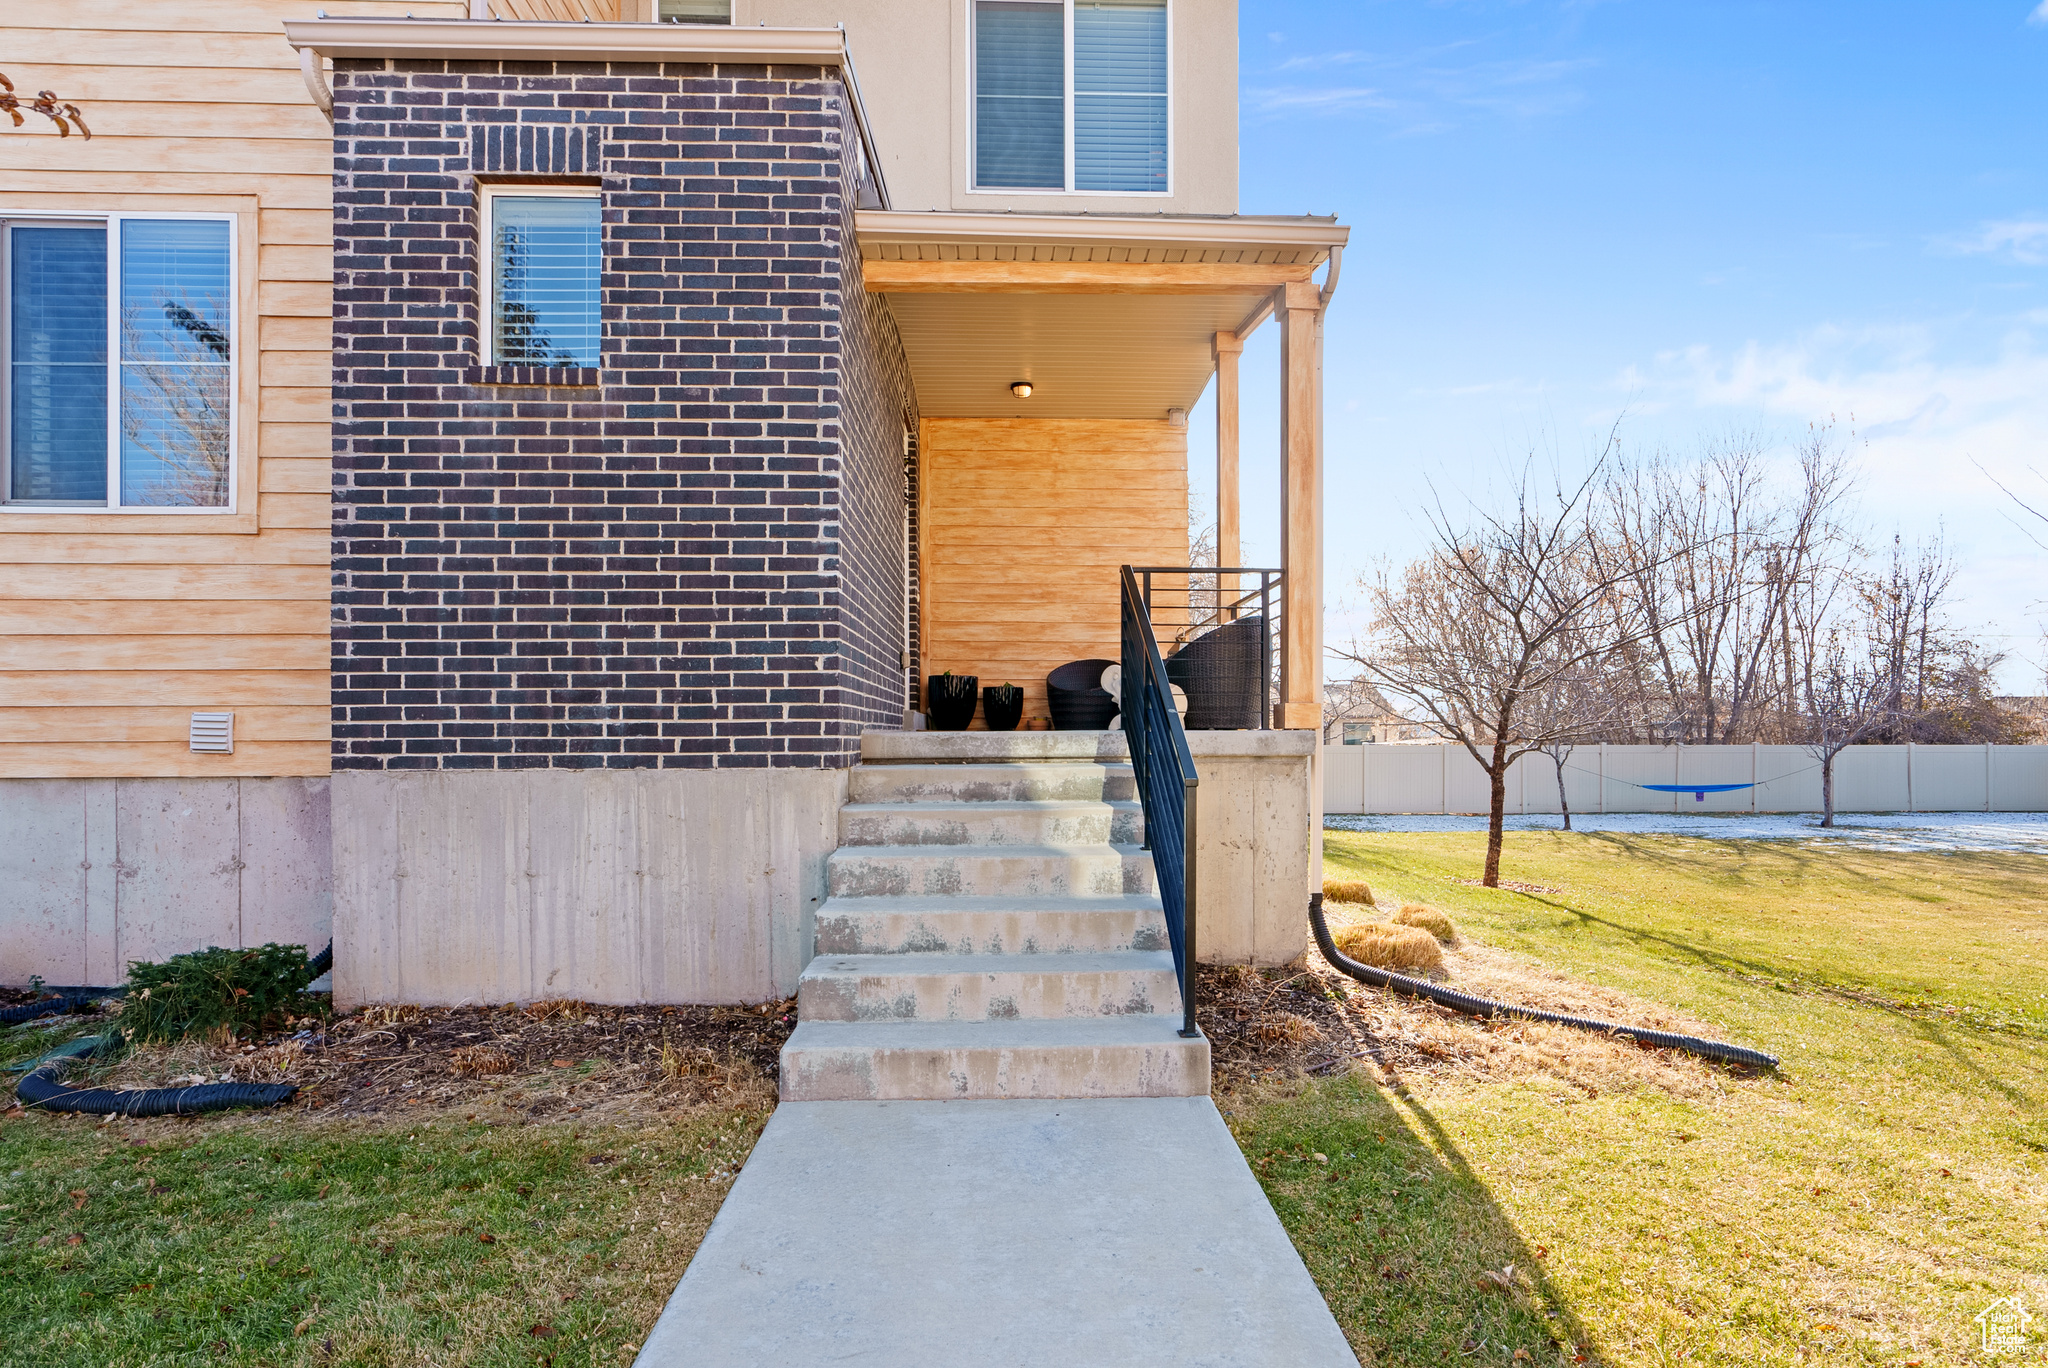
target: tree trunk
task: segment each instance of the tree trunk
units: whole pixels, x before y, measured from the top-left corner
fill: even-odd
[[[1499,887],[1499,869],[1502,850],[1505,797],[1505,776],[1508,766],[1505,742],[1497,742],[1494,748],[1492,762],[1488,768],[1490,787],[1490,808],[1487,852],[1482,882],[1484,887],[1495,888]]]
[[[1837,752],[1831,752],[1824,757],[1822,766],[1823,828],[1832,828],[1834,824],[1834,806],[1833,767]]]
[[[1554,761],[1556,769],[1556,776],[1560,799],[1560,809],[1562,816],[1562,830],[1571,831],[1571,815],[1569,807],[1564,776],[1564,762],[1559,759]]]

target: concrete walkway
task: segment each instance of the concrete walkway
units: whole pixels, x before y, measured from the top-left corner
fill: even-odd
[[[786,1102],[776,1111],[636,1362],[644,1368],[800,1368],[828,1364],[996,1368],[1210,1368],[1355,1368],[1358,1362],[1208,1097],[1066,1100]]]

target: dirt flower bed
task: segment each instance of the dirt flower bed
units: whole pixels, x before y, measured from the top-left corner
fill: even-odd
[[[221,1031],[168,1045],[137,1047],[109,1065],[73,1070],[71,1082],[109,1088],[169,1087],[202,1082],[285,1082],[299,1085],[295,1108],[350,1117],[433,1110],[488,1108],[492,1118],[548,1118],[656,1111],[710,1103],[746,1106],[773,1105],[780,1048],[794,1024],[794,1000],[749,1007],[609,1007],[569,1001],[487,1007],[374,1006],[330,1021],[296,1020],[285,1032],[254,1042],[237,1042]],[[64,1018],[75,1034],[115,1027],[111,1012]]]

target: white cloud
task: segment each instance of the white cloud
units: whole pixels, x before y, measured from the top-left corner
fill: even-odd
[[[2023,264],[2034,265],[2048,264],[2048,218],[2027,218],[1990,222],[1971,234],[1947,240],[1943,245],[1950,251],[1972,255],[2003,255]],[[2036,13],[2048,12],[2048,0],[2043,0],[2042,10]]]
[[[1249,87],[1244,93],[1246,105],[1252,112],[1275,116],[1297,113],[1332,115],[1370,111],[1389,117],[1401,133],[1431,132],[1454,126],[1460,117],[1477,112],[1522,120],[1552,115],[1581,104],[1586,97],[1574,78],[1597,63],[1587,60],[1517,60],[1419,67],[1351,50],[1290,59],[1279,65],[1279,72],[1302,73],[1334,67],[1369,68],[1366,74],[1385,78],[1375,84],[1314,85],[1293,83]]]
[[[2036,7],[2029,16],[2028,23],[2038,25],[2048,25],[2048,0],[2042,0],[2041,4]]]

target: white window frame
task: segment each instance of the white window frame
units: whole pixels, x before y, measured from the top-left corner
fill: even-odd
[[[977,183],[978,113],[978,36],[976,32],[976,0],[967,0],[965,72],[967,82],[966,193],[1014,198],[1022,196],[1063,196],[1158,199],[1172,197],[1176,179],[1176,82],[1174,63],[1176,49],[1175,0],[1166,0],[1167,29],[1166,42],[1167,90],[1166,94],[1167,162],[1167,187],[1160,191],[1081,190],[1075,188],[1074,6],[1087,0],[1056,0],[1062,5],[1064,22],[1063,88],[1064,152],[1064,188],[1042,187],[979,187]]]
[[[496,266],[495,255],[495,200],[502,196],[523,198],[538,197],[584,198],[602,203],[601,187],[596,184],[567,184],[496,181],[478,183],[480,233],[478,260],[479,296],[482,311],[479,321],[479,364],[486,367],[510,364],[532,364],[527,362],[509,363],[498,361],[495,351]],[[602,311],[600,307],[600,360],[602,355]],[[602,269],[602,228],[600,228],[600,278]]]
[[[11,211],[0,205],[0,230],[42,224],[100,224],[107,229],[108,494],[104,503],[17,501],[8,497],[12,484],[12,232],[0,231],[0,364],[7,371],[0,379],[0,514],[219,516],[237,513],[240,499],[241,380],[243,336],[241,300],[241,245],[237,214],[204,212],[133,212]],[[223,222],[228,225],[229,446],[227,503],[218,506],[130,505],[121,503],[119,280],[123,224],[130,221]]]

